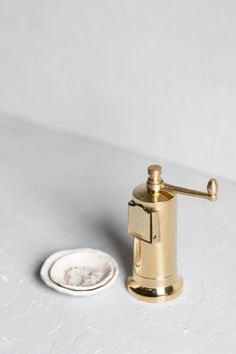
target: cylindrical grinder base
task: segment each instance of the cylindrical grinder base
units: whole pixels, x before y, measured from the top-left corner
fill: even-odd
[[[131,277],[128,278],[127,285],[129,293],[135,298],[141,301],[152,303],[159,303],[169,301],[174,299],[181,294],[183,286],[183,280],[181,276],[178,276],[172,284],[167,286],[162,286],[154,288],[149,288],[141,286],[140,284]]]

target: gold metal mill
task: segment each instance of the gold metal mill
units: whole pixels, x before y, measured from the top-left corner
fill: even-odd
[[[169,301],[175,298],[181,293],[183,286],[183,278],[177,273],[176,256],[176,194],[180,194],[207,199],[214,202],[217,198],[218,184],[215,179],[210,179],[207,185],[207,193],[202,192],[180,187],[165,183],[162,178],[162,169],[160,165],[152,165],[148,167],[148,177],[147,182],[137,186],[133,191],[132,199],[128,204],[128,234],[134,237],[134,256],[133,275],[128,278],[127,284],[129,292],[137,299],[144,301],[153,303]]]

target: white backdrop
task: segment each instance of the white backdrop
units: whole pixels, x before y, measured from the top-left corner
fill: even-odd
[[[155,1],[119,0],[111,1],[51,0],[31,1],[7,0],[0,3],[0,110],[55,127],[61,128],[155,156],[164,159],[206,171],[209,175],[216,174],[236,180],[235,134],[236,88],[236,2],[232,0],[212,1],[208,0],[196,1]]]

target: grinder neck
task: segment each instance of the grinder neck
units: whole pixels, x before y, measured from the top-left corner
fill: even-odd
[[[177,186],[165,183],[162,178],[162,167],[159,165],[150,165],[148,168],[148,177],[146,185],[149,194],[151,199],[154,203],[158,201],[159,196],[161,192],[169,192],[172,194],[180,194],[195,197],[207,199],[214,202],[217,198],[218,189],[218,184],[216,179],[212,178],[208,181],[207,188],[207,193],[182,187]]]

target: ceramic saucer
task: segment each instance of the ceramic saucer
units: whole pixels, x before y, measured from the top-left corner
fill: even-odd
[[[113,284],[117,277],[119,272],[118,266],[113,257],[103,252],[91,249],[76,249],[72,250],[68,250],[57,252],[47,258],[41,268],[40,275],[43,281],[50,287],[61,293],[77,296],[87,296],[95,294],[105,290]]]

